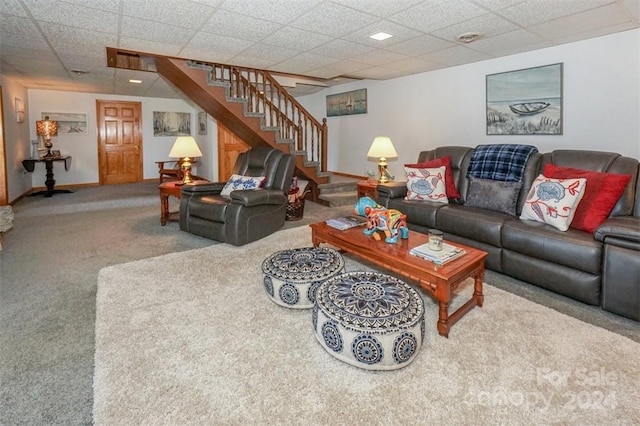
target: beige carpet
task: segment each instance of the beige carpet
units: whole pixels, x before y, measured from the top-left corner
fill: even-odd
[[[484,308],[473,310],[452,328],[449,339],[436,335],[437,307],[426,295],[427,342],[411,365],[392,372],[370,372],[344,364],[325,352],[312,334],[311,312],[283,308],[269,301],[262,285],[261,261],[276,250],[310,245],[310,229],[303,227],[283,231],[243,247],[220,245],[104,268],[98,281],[94,391],[94,423],[100,425],[163,424],[305,424],[339,425],[354,424],[404,425],[431,424],[640,424],[640,344],[487,285]],[[364,268],[349,257],[348,271]]]

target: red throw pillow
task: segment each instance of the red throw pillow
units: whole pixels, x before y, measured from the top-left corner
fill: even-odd
[[[543,171],[543,176],[550,178],[587,178],[584,196],[578,205],[573,220],[570,225],[571,228],[582,230],[591,233],[593,233],[599,225],[607,219],[613,208],[624,191],[628,182],[631,178],[631,175],[627,175],[597,172],[593,171],[571,168],[562,167],[551,164],[545,164]]]
[[[421,163],[413,164],[405,164],[405,167],[414,168],[436,168],[444,166],[445,168],[445,186],[447,198],[454,199],[462,198],[456,187],[455,182],[452,171],[451,164],[451,155],[443,157]]]

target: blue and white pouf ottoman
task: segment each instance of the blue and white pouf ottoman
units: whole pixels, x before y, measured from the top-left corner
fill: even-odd
[[[262,268],[264,279],[264,287],[271,300],[279,305],[291,308],[308,309],[313,307],[317,289],[325,280],[343,272],[344,268],[344,261],[339,252],[330,248],[320,248],[308,247],[280,251],[276,252],[263,261]]]
[[[418,292],[403,281],[384,274],[373,272],[348,272],[327,280],[318,288],[313,313],[313,325],[316,338],[329,354],[346,363],[368,370],[393,370],[407,366],[417,355],[424,339],[425,328],[423,300]]]

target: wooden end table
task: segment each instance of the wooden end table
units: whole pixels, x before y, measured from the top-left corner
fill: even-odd
[[[390,244],[383,241],[376,241],[373,237],[365,235],[361,227],[341,231],[329,226],[324,222],[311,224],[313,245],[317,247],[322,243],[326,243],[383,267],[417,282],[420,288],[429,292],[439,304],[439,317],[437,328],[440,335],[448,337],[450,328],[465,314],[476,306],[482,307],[484,298],[482,289],[486,252],[457,243],[448,243],[462,248],[466,251],[464,255],[442,265],[437,265],[429,261],[409,254],[409,249],[428,242],[428,236],[414,231],[409,231],[409,239],[399,239],[398,244]],[[470,277],[474,278],[474,292],[470,299],[450,315],[449,308],[453,293],[459,284]]]
[[[171,181],[159,184],[159,189],[161,205],[161,217],[160,221],[162,226],[166,225],[167,221],[177,221],[179,220],[178,216],[179,212],[169,212],[169,196],[173,196],[179,199],[181,198],[181,189],[183,185],[182,181]]]
[[[367,196],[375,200],[377,199],[378,195],[377,189],[377,185],[379,184],[378,180],[363,180],[357,182],[357,195],[358,199],[362,197]]]
[[[165,226],[168,221],[179,221],[179,212],[169,212],[169,196],[173,196],[179,199],[181,198],[181,189],[184,184],[180,179],[175,181],[164,182],[159,185],[159,191],[161,203],[161,226]],[[193,184],[202,183],[209,183],[208,180],[199,179],[193,181]]]

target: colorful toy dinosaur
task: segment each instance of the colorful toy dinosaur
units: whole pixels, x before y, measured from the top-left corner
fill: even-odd
[[[354,213],[363,216],[367,216],[367,226],[364,232],[367,235],[371,235],[377,240],[381,240],[376,231],[382,231],[386,234],[385,243],[397,243],[399,235],[403,239],[407,239],[409,232],[406,223],[406,215],[395,209],[388,209],[378,204],[372,199],[368,197],[361,197],[354,206]]]

